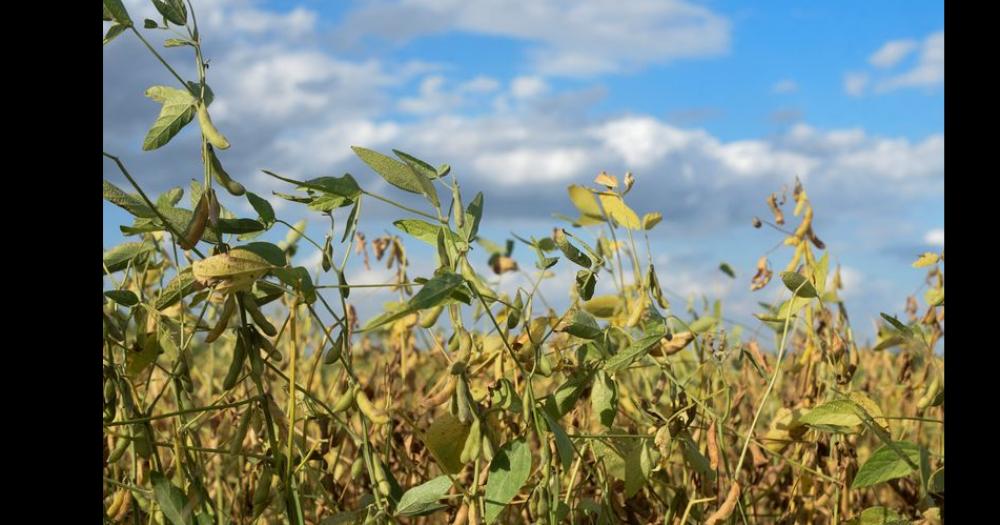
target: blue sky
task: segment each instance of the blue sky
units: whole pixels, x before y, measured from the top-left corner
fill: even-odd
[[[552,0],[489,2],[426,0],[363,2],[261,2],[226,0],[195,3],[211,63],[208,80],[216,95],[212,117],[235,145],[221,157],[231,174],[261,196],[289,189],[259,173],[266,168],[298,179],[352,172],[366,189],[395,193],[350,155],[352,143],[386,151],[397,147],[436,164],[450,162],[466,190],[487,194],[483,234],[499,242],[514,233],[542,236],[559,224],[550,213],[573,214],[564,189],[570,184],[588,184],[601,169],[621,176],[630,169],[638,178],[632,206],[639,212],[661,211],[666,219],[651,235],[662,282],[679,293],[725,297],[729,316],[751,324],[756,301],[776,298],[776,284],[753,294],[748,291],[755,261],[782,238],[775,232],[750,228],[751,216],[767,216],[766,196],[801,177],[817,211],[816,230],[844,272],[848,307],[857,330],[866,337],[879,310],[901,314],[905,299],[923,283],[923,272],[908,265],[920,252],[943,248],[943,4],[939,2],[564,2]],[[140,143],[158,108],[141,94],[151,84],[171,84],[171,76],[128,34],[104,47],[104,149],[121,157],[153,194],[199,176],[197,132],[189,128],[159,151],[141,153]],[[370,205],[360,228],[373,238],[389,227],[392,210]],[[105,203],[105,248],[123,241],[117,225],[129,222],[123,213]],[[195,77],[186,49],[167,49],[164,53],[184,76]],[[564,298],[569,266],[545,289],[554,301]],[[374,282],[387,275],[358,267],[351,282]],[[327,223],[313,213],[308,232],[321,240]],[[135,18],[150,16],[148,2],[125,2]],[[386,298],[373,293],[356,299],[366,311]],[[245,201],[230,198],[229,207],[244,216],[253,216]],[[126,181],[106,162],[104,177],[123,187]],[[285,205],[277,210],[292,221],[306,216],[298,209]],[[791,254],[783,249],[771,254],[772,265],[781,268]],[[716,270],[722,260],[736,268],[736,281]],[[316,254],[304,247],[298,264],[316,264]],[[516,252],[530,268],[530,254],[521,247]],[[154,41],[171,35],[146,30]],[[410,250],[433,259],[413,241]],[[432,262],[410,273],[429,274]]]

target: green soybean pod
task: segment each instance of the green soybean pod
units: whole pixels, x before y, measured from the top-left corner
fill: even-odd
[[[241,417],[237,431],[230,446],[230,454],[235,455],[241,450],[244,439],[248,431],[253,410],[253,404],[251,404]]]
[[[247,355],[246,347],[241,338],[237,338],[232,360],[223,383],[224,390],[231,390],[235,385]]]
[[[212,146],[221,149],[228,149],[230,144],[223,134],[217,129],[211,119],[207,110],[207,106],[203,103],[199,103],[197,109],[197,116],[204,136]]]
[[[242,304],[244,308],[251,316],[256,326],[265,334],[270,337],[277,335],[277,331],[267,318],[261,311],[253,295],[247,292],[241,292]]]
[[[257,481],[257,485],[254,492],[252,501],[253,503],[253,514],[254,518],[259,517],[266,509],[270,499],[270,489],[273,476],[273,469],[269,466],[265,466],[260,476]]]
[[[428,310],[424,310],[420,312],[419,321],[420,325],[424,328],[431,328],[436,322],[444,308],[444,305],[440,305]]]
[[[336,363],[341,357],[345,343],[344,331],[342,331],[333,344],[330,349],[324,357],[324,364],[330,365]]]
[[[217,156],[211,148],[208,148],[208,165],[215,179],[226,188],[229,193],[235,196],[240,196],[245,193],[245,189],[243,185],[233,180],[223,167]]]
[[[107,463],[110,465],[118,461],[124,454],[126,452],[131,441],[129,438],[123,436],[117,439],[114,448],[107,459]]]

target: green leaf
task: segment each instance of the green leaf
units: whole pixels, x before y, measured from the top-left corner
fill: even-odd
[[[420,180],[420,176],[406,164],[377,152],[353,145],[352,149],[360,159],[393,186],[415,194],[424,194],[425,190]]]
[[[466,209],[465,215],[466,215],[465,227],[466,231],[466,240],[470,242],[475,239],[481,222],[483,212],[484,200],[483,192],[478,192]]]
[[[457,289],[464,284],[465,280],[461,275],[449,272],[445,272],[427,281],[418,293],[412,297],[404,308],[395,312],[388,312],[369,321],[359,332],[368,331],[420,310],[431,308],[444,302]]]
[[[443,226],[434,225],[425,221],[414,219],[404,219],[392,222],[397,228],[419,240],[428,244],[437,247],[437,242],[438,232],[442,230]],[[447,233],[455,242],[461,242],[459,236],[448,228]]]
[[[234,247],[233,249],[241,249],[249,251],[261,257],[274,266],[282,267],[287,265],[288,263],[284,250],[274,244],[266,242],[254,242]]]
[[[156,310],[163,310],[173,305],[182,298],[195,290],[196,284],[191,267],[188,266],[174,277],[161,291],[157,299],[155,306]]]
[[[443,475],[409,489],[402,496],[396,506],[395,516],[418,516],[447,506],[441,505],[437,501],[446,496],[453,483],[447,475]]]
[[[143,27],[146,29],[155,29],[159,27],[157,23],[157,22],[154,21],[150,19],[144,19],[143,23]]]
[[[266,225],[272,225],[275,221],[276,218],[274,210],[270,202],[253,193],[248,191],[246,194],[247,198],[251,205],[257,213],[260,219],[260,221]]]
[[[612,377],[604,371],[601,370],[596,373],[591,392],[591,399],[592,411],[598,418],[602,425],[609,429],[612,427],[617,412],[618,398],[618,390],[617,385]]]
[[[223,219],[219,218],[217,226],[218,233],[229,234],[244,234],[262,231],[266,229],[265,225],[256,220],[243,218],[239,219]]]
[[[180,26],[185,25],[187,20],[187,11],[185,6],[183,0],[153,0],[153,4],[159,13],[170,22]]]
[[[858,416],[854,403],[848,400],[837,399],[822,404],[810,410],[799,418],[799,422],[819,429],[837,432],[852,432],[854,428],[862,424],[862,419]]]
[[[530,447],[523,438],[507,443],[497,451],[489,466],[489,476],[485,491],[485,508],[484,519],[487,524],[494,523],[504,508],[517,494],[527,480],[531,470],[532,462]]]
[[[145,218],[157,218],[156,213],[139,198],[127,193],[105,179],[103,182],[103,196],[105,200],[120,207],[136,217]]]
[[[911,329],[896,318],[885,313],[880,312],[880,316],[888,322],[897,330],[906,336],[910,337],[914,334]]]
[[[567,471],[571,468],[574,454],[573,444],[564,429],[559,425],[558,421],[545,411],[541,412],[545,419],[549,429],[553,434],[557,450],[563,470]]]
[[[153,485],[155,499],[167,520],[173,525],[188,525],[192,524],[192,508],[188,506],[188,501],[182,490],[174,485],[160,472],[154,471],[149,474]]]
[[[720,271],[721,271],[730,277],[735,279],[735,273],[732,268],[728,263],[722,262],[719,267]]]
[[[121,24],[115,23],[108,30],[105,35],[103,39],[103,45],[106,45],[112,41],[127,29],[127,27]]]
[[[603,318],[609,318],[613,316],[621,304],[621,299],[616,295],[605,295],[591,298],[583,304],[584,310],[596,317]]]
[[[916,471],[908,462],[889,446],[884,445],[873,453],[859,469],[851,485],[852,489],[868,487],[890,480],[906,476]],[[920,446],[906,441],[898,441],[893,443],[908,457],[913,464],[919,464],[920,458]]]
[[[180,201],[183,196],[183,189],[179,187],[175,187],[159,195],[155,204],[157,208],[170,208],[176,206]]]
[[[103,264],[108,267],[109,272],[116,272],[124,269],[128,266],[129,262],[137,259],[155,250],[155,246],[151,243],[147,242],[128,242],[116,246],[103,253]]]
[[[186,125],[194,118],[196,112],[195,100],[187,90],[174,88],[167,86],[153,86],[146,90],[145,95],[150,98],[162,104],[160,114],[148,132],[143,142],[143,150],[148,151],[156,149],[166,144]]]
[[[782,272],[781,277],[786,287],[799,297],[808,298],[818,297],[818,293],[812,284],[802,275],[796,272]]]
[[[573,320],[563,331],[577,337],[593,340],[599,338],[603,334],[603,330],[599,326],[593,316],[582,310],[575,311]]]
[[[588,269],[592,266],[592,262],[590,258],[570,243],[566,237],[564,232],[559,232],[563,234],[557,234],[554,241],[565,256],[570,260],[578,265]]]
[[[576,281],[577,291],[581,299],[588,301],[592,299],[596,284],[596,275],[593,271],[587,270],[581,270],[577,272]]]
[[[700,451],[697,444],[686,430],[680,436],[681,450],[686,463],[689,467],[704,476],[708,476],[712,474],[710,462]]]
[[[139,299],[133,292],[126,290],[111,290],[104,292],[104,296],[119,304],[128,307],[132,307],[139,303]]]
[[[128,14],[121,0],[103,0],[103,6],[115,21],[126,28],[131,27],[133,23]]]
[[[441,415],[435,418],[426,432],[421,435],[421,439],[444,472],[454,475],[458,474],[464,466],[460,459],[463,447],[469,432],[471,424],[463,424],[448,411],[444,411]]]
[[[847,522],[850,525],[909,525],[910,522],[902,517],[895,511],[889,508],[881,506],[870,507],[861,512],[857,517]]]
[[[193,42],[187,39],[169,38],[164,41],[164,47],[169,48],[187,46],[194,46]]]
[[[625,459],[625,496],[629,498],[633,497],[646,483],[652,470],[653,463],[651,458],[647,440],[641,440],[631,448]]]
[[[665,327],[660,322],[651,327],[648,333],[617,354],[608,359],[604,368],[610,375],[625,368],[638,359],[646,355],[653,346],[659,343],[665,334]]]

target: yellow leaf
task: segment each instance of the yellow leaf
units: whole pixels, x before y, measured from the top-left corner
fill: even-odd
[[[598,184],[602,185],[610,189],[614,189],[618,186],[618,182],[616,177],[608,174],[603,171],[595,178],[594,182]]]
[[[931,252],[925,252],[911,265],[915,268],[920,268],[928,266],[935,264],[940,261],[940,256],[938,254]]]
[[[879,406],[864,394],[856,391],[849,394],[849,398],[856,404],[865,410],[879,426],[883,428],[886,432],[890,431],[888,420],[885,419]]]
[[[578,222],[582,225],[588,225],[599,224],[603,222],[603,216],[597,202],[591,190],[581,186],[576,185],[572,185],[568,187],[569,198],[576,208],[580,211],[581,216]]]
[[[645,230],[650,230],[657,224],[662,221],[662,214],[659,212],[651,212],[645,214],[642,219],[642,228]]]
[[[625,204],[621,197],[608,195],[599,195],[601,204],[606,212],[616,223],[629,229],[638,230],[642,226],[639,218],[635,212]]]

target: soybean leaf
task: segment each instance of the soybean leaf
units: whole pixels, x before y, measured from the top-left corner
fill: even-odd
[[[467,207],[465,213],[465,219],[464,232],[466,235],[466,240],[470,242],[476,238],[481,220],[483,211],[483,202],[484,198],[482,192],[478,192],[474,198]]]
[[[242,218],[243,219],[225,219],[219,218],[216,229],[219,233],[228,234],[244,234],[263,231],[267,227],[257,220]]]
[[[617,385],[611,376],[602,370],[597,372],[592,388],[591,395],[592,412],[597,416],[602,425],[609,429],[612,427],[617,412],[618,398],[618,392]]]
[[[471,425],[462,423],[450,413],[446,411],[434,419],[427,431],[420,436],[422,440],[443,471],[450,474],[458,474],[464,466],[460,459],[462,450]]]
[[[593,340],[598,338],[603,334],[603,330],[599,326],[593,316],[584,311],[578,310],[574,315],[573,321],[564,328],[565,332],[580,338]]]
[[[345,242],[355,229],[359,216],[361,198],[354,200],[354,204],[349,214],[345,224],[343,236],[341,242]]]
[[[593,192],[587,188],[576,185],[572,185],[568,187],[569,198],[582,215],[574,222],[584,226],[604,223],[604,218]]]
[[[604,368],[610,375],[626,367],[636,360],[646,355],[653,346],[659,343],[665,334],[665,327],[660,323],[653,325],[644,337],[637,340],[623,350],[606,361]]]
[[[418,175],[404,163],[369,149],[352,145],[352,149],[361,160],[388,182],[396,187],[415,194],[423,194],[424,190]]]
[[[884,445],[873,453],[859,469],[850,488],[862,488],[872,486],[890,480],[906,476],[916,471],[906,460],[888,446]],[[893,442],[914,464],[918,464],[920,460],[920,446],[910,442],[902,441]]]
[[[103,39],[103,45],[106,45],[112,41],[123,32],[128,28],[126,26],[118,23],[114,23],[108,30],[105,35]]]
[[[288,262],[284,250],[274,244],[266,242],[254,242],[234,247],[249,251],[261,257],[271,264],[278,267],[286,266]]]
[[[892,509],[881,506],[874,506],[866,509],[853,519],[847,522],[850,525],[907,525],[911,522],[905,519]]]
[[[262,223],[268,226],[272,225],[275,222],[276,218],[274,210],[270,202],[253,193],[248,191],[246,194],[247,198],[251,205],[257,213]]]
[[[802,275],[796,272],[782,272],[781,277],[786,287],[799,297],[808,298],[813,298],[819,295],[811,283]]]
[[[416,219],[404,219],[392,222],[397,228],[419,240],[433,246],[437,246],[438,231],[442,231],[443,227],[420,220]],[[457,234],[449,229],[447,229],[447,233],[454,241],[459,242],[460,240]]]
[[[928,266],[935,264],[939,262],[940,258],[939,254],[931,252],[925,252],[911,265],[915,268],[920,268]]]
[[[187,90],[174,88],[167,86],[153,86],[146,90],[145,95],[150,98],[162,104],[160,114],[148,132],[143,142],[143,150],[147,151],[156,149],[166,144],[185,126],[194,118],[196,110],[195,105],[195,100]]]
[[[623,199],[617,195],[613,196],[601,194],[599,197],[601,204],[609,217],[616,223],[628,229],[635,230],[641,229],[642,225],[636,213],[624,203]]]
[[[621,304],[621,299],[615,295],[602,295],[586,301],[583,305],[584,310],[596,317],[603,318],[609,318],[613,316]]]
[[[137,259],[151,252],[155,249],[154,245],[148,242],[126,242],[110,249],[103,254],[103,264],[107,266],[110,272],[116,272],[124,269],[128,266],[129,262]]]
[[[171,306],[185,296],[192,292],[196,289],[196,284],[191,267],[187,266],[174,277],[161,291],[157,299],[155,306],[156,310],[163,310]]]
[[[191,518],[191,509],[187,505],[187,499],[182,490],[174,485],[160,472],[154,471],[150,473],[153,486],[155,498],[161,509],[165,517],[174,525],[189,525],[192,523]]]
[[[850,432],[862,422],[856,411],[854,404],[850,401],[838,399],[824,403],[813,408],[799,418],[800,422],[818,429],[836,432]]]
[[[396,506],[396,516],[417,516],[447,507],[437,502],[445,496],[452,485],[450,478],[445,474],[419,485],[411,488],[403,494]]]
[[[110,290],[104,292],[104,296],[119,304],[128,307],[132,307],[139,303],[139,299],[133,292],[126,290]]]
[[[450,272],[445,272],[426,282],[419,292],[411,298],[405,307],[396,312],[388,312],[373,319],[362,328],[360,332],[368,331],[417,311],[434,307],[448,299],[451,294],[465,282],[463,276]]]
[[[553,434],[555,441],[557,452],[564,470],[569,470],[572,465],[574,450],[573,445],[569,437],[565,431],[553,417],[547,411],[542,411],[548,427]]]
[[[698,334],[703,333],[709,330],[717,324],[718,319],[711,316],[703,316],[690,323],[688,327],[692,333]]]
[[[633,496],[646,484],[652,469],[652,462],[648,445],[647,440],[641,440],[633,446],[625,458],[625,497],[630,498]]]
[[[593,271],[587,270],[581,270],[577,272],[576,279],[577,290],[581,299],[588,301],[592,299],[596,284],[596,275]]]
[[[156,213],[140,199],[132,195],[127,193],[105,179],[103,182],[103,196],[105,200],[120,207],[136,217],[145,218],[157,218]]]
[[[179,26],[185,25],[187,20],[187,10],[182,0],[153,0],[154,6],[165,19]]]
[[[732,268],[728,263],[722,262],[719,267],[720,271],[726,274],[731,278],[736,278],[735,274]]]
[[[122,0],[103,0],[103,8],[109,13],[113,20],[125,27],[131,27],[133,23],[128,14],[123,4]]]
[[[517,494],[527,480],[531,470],[532,457],[529,445],[522,438],[507,443],[499,449],[490,463],[488,480],[485,491],[485,508],[484,519],[487,524],[494,523],[504,508]]]
[[[565,232],[559,232],[555,238],[555,243],[567,258],[578,265],[588,269],[591,267],[592,263],[591,259],[570,243],[566,237]]]

